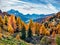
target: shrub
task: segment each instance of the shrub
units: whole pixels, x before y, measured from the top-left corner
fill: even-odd
[[[57,45],[60,45],[60,36],[58,36],[57,35],[56,40]]]
[[[48,37],[44,36],[41,40],[41,42],[40,40],[41,45],[49,45],[50,43],[50,39],[49,41]]]
[[[19,40],[17,40],[14,38],[10,36],[11,37],[5,38],[0,39],[0,45],[28,45],[24,42]]]

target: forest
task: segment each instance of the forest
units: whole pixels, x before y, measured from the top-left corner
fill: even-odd
[[[60,45],[59,41],[60,43],[60,12],[56,13],[55,15],[48,17],[45,18],[41,23],[35,22],[31,19],[30,19],[29,23],[24,23],[26,22],[22,21],[20,17],[17,17],[12,14],[10,15],[4,14],[4,16],[0,15],[0,45]]]

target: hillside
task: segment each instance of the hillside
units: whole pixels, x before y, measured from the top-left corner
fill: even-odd
[[[43,20],[41,23],[40,22],[38,23],[38,22],[35,22],[32,19],[30,19],[29,23],[26,23],[20,17],[17,17],[14,15],[13,14],[8,14],[7,12],[2,12],[2,11],[0,11],[0,42],[3,43],[3,45],[7,44],[6,45],[9,44],[9,45],[28,45],[28,43],[33,45],[36,44],[36,45],[45,45],[46,44],[47,45],[48,44],[49,45],[49,44],[52,45],[52,44],[57,44],[57,42],[55,40],[58,39],[57,36],[59,37],[60,40],[60,37],[59,36],[60,36],[60,12],[56,13],[55,15],[49,16],[44,19]],[[12,41],[14,41],[12,42]],[[12,40],[13,39],[13,40]],[[47,41],[46,40],[47,40]],[[57,40],[58,41],[58,40]],[[16,42],[15,42],[16,41]],[[6,43],[7,42],[7,43]]]
[[[55,26],[60,23],[60,12],[56,13],[55,15],[51,16],[49,16],[42,21],[42,23],[47,24],[45,23],[50,24],[51,23],[52,24],[53,22],[54,26]]]
[[[10,16],[7,12],[2,12],[0,9],[0,16],[4,17],[5,15]]]

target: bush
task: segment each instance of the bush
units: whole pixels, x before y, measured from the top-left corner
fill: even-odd
[[[44,36],[41,40],[40,43],[42,45],[49,45],[51,41],[47,38],[49,37]]]
[[[60,36],[58,36],[57,35],[56,40],[57,45],[60,45]]]
[[[27,45],[25,42],[14,39],[16,38],[10,37],[8,38],[4,38],[0,39],[0,45]]]

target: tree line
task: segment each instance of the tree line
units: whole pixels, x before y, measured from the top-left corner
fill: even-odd
[[[33,36],[45,35],[48,36],[52,35],[54,38],[55,34],[60,34],[60,23],[58,23],[55,27],[52,22],[51,24],[49,23],[47,27],[47,24],[42,23],[41,25],[41,23],[33,22],[33,20],[31,18],[28,24],[27,22],[27,24],[22,21],[20,17],[15,17],[14,15],[10,15],[10,16],[5,15],[4,17],[0,16],[0,32],[1,34],[3,30],[4,30],[12,34],[16,33],[17,32],[21,32],[21,38],[24,39],[27,37],[31,37],[30,38]]]

